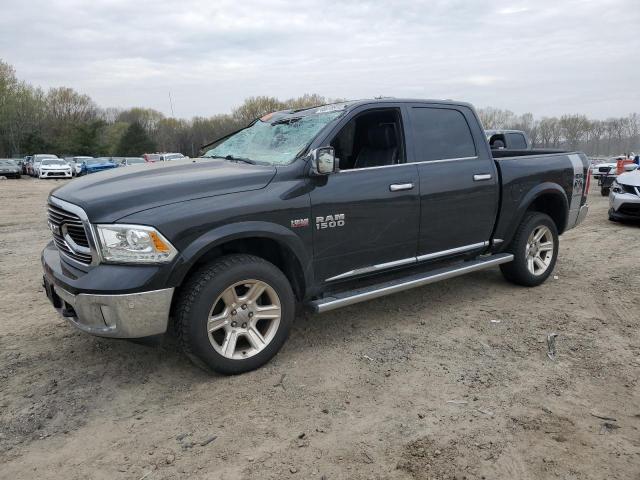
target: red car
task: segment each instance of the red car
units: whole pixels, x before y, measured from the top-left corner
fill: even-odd
[[[154,163],[155,162],[160,161],[160,154],[150,154],[146,153],[142,156],[146,162]]]

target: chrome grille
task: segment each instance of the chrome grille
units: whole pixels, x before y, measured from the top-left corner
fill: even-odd
[[[92,257],[87,233],[81,218],[75,214],[53,205],[49,203],[48,208],[48,222],[53,235],[53,239],[56,246],[62,254],[79,263],[86,265],[90,265],[92,261]]]

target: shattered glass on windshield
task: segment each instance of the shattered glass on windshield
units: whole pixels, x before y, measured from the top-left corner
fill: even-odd
[[[309,114],[298,116],[286,116],[271,122],[259,120],[249,127],[231,136],[212,149],[206,152],[205,157],[217,157],[233,159],[247,159],[260,164],[281,165],[290,163],[308,145],[324,126],[342,114],[344,109],[333,111]],[[273,118],[266,116],[262,118]]]

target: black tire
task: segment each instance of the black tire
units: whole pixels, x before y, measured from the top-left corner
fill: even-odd
[[[523,219],[517,231],[513,240],[506,251],[514,254],[514,261],[500,266],[503,276],[509,281],[516,284],[524,286],[537,286],[543,283],[547,279],[554,269],[558,254],[559,246],[558,235],[556,226],[554,222],[548,215],[538,212],[528,212]],[[543,273],[535,275],[530,271],[527,265],[527,247],[529,238],[533,231],[542,226],[546,226],[550,231],[553,241],[553,251],[547,268]]]
[[[184,352],[196,365],[222,374],[231,375],[238,374],[253,370],[268,362],[281,348],[289,334],[295,315],[295,299],[290,283],[280,269],[263,259],[252,255],[242,254],[232,254],[218,259],[204,266],[192,274],[180,289],[175,308],[175,318],[178,340]],[[247,358],[235,359],[225,357],[214,348],[207,327],[209,315],[216,301],[226,289],[237,283],[252,279],[269,284],[279,299],[281,311],[280,321],[271,340],[262,350]]]
[[[610,188],[606,187],[602,187],[601,190],[601,196],[608,196],[610,192]]]

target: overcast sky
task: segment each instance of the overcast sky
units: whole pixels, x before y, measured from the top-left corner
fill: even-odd
[[[159,0],[2,0],[0,18],[0,58],[14,66],[20,78],[41,87],[70,86],[93,97],[101,106],[145,106],[170,114],[169,91],[172,97],[176,116],[187,117],[227,112],[248,96],[267,95],[286,98],[308,93],[352,99],[379,96],[456,99],[543,116],[577,112],[600,118],[640,112],[640,0],[485,0],[386,1],[192,0],[165,2]]]

